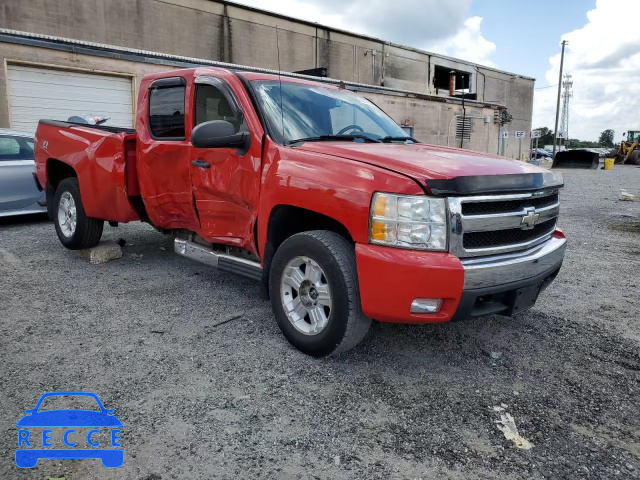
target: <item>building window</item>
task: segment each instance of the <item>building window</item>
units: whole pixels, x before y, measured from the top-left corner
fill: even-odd
[[[181,85],[177,86],[152,88],[150,92],[149,109],[149,125],[152,136],[155,138],[167,140],[185,140],[185,86]]]
[[[433,85],[436,90],[436,93],[449,93],[449,84],[450,72],[454,70],[456,77],[455,90],[456,94],[469,93],[471,82],[471,73],[457,70],[451,68],[435,65],[434,70]]]

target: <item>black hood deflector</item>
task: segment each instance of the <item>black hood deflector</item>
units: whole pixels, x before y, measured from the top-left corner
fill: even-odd
[[[564,184],[561,175],[551,172],[535,173],[500,175],[463,176],[450,179],[431,179],[425,180],[426,186],[433,195],[476,195],[514,193],[521,193],[551,188],[561,188]]]

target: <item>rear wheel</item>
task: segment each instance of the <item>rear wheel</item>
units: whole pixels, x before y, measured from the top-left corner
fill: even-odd
[[[316,357],[339,354],[356,346],[366,334],[372,321],[362,313],[358,285],[354,247],[342,236],[328,231],[310,231],[294,235],[285,241],[276,252],[270,269],[269,284],[272,307],[279,327],[290,343],[303,352]]]
[[[80,194],[79,186],[77,178],[67,178],[60,183],[56,190],[54,198],[54,222],[57,235],[63,245],[70,249],[83,249],[92,247],[98,244],[102,234],[104,222],[96,219],[88,218],[85,213]]]

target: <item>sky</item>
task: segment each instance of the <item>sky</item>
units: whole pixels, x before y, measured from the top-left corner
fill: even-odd
[[[617,141],[625,130],[639,130],[640,83],[636,79],[640,70],[640,28],[625,26],[626,18],[636,18],[640,0],[338,0],[235,0],[240,3],[430,51],[478,63],[536,79],[534,102],[533,127],[554,127],[561,40],[569,40],[566,51],[564,73],[572,74],[574,95],[570,103],[569,137],[584,140],[597,140],[600,133],[607,128],[615,129]]]

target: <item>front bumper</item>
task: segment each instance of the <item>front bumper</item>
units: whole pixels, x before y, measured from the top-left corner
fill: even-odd
[[[549,285],[561,267],[566,247],[566,240],[559,230],[549,241],[523,252],[462,260],[448,253],[413,251],[363,244],[356,244],[356,254],[362,306],[365,315],[380,321],[408,323],[434,323],[492,314],[514,314],[532,306],[540,292]],[[443,299],[441,310],[434,314],[410,314],[411,302],[417,298]]]

